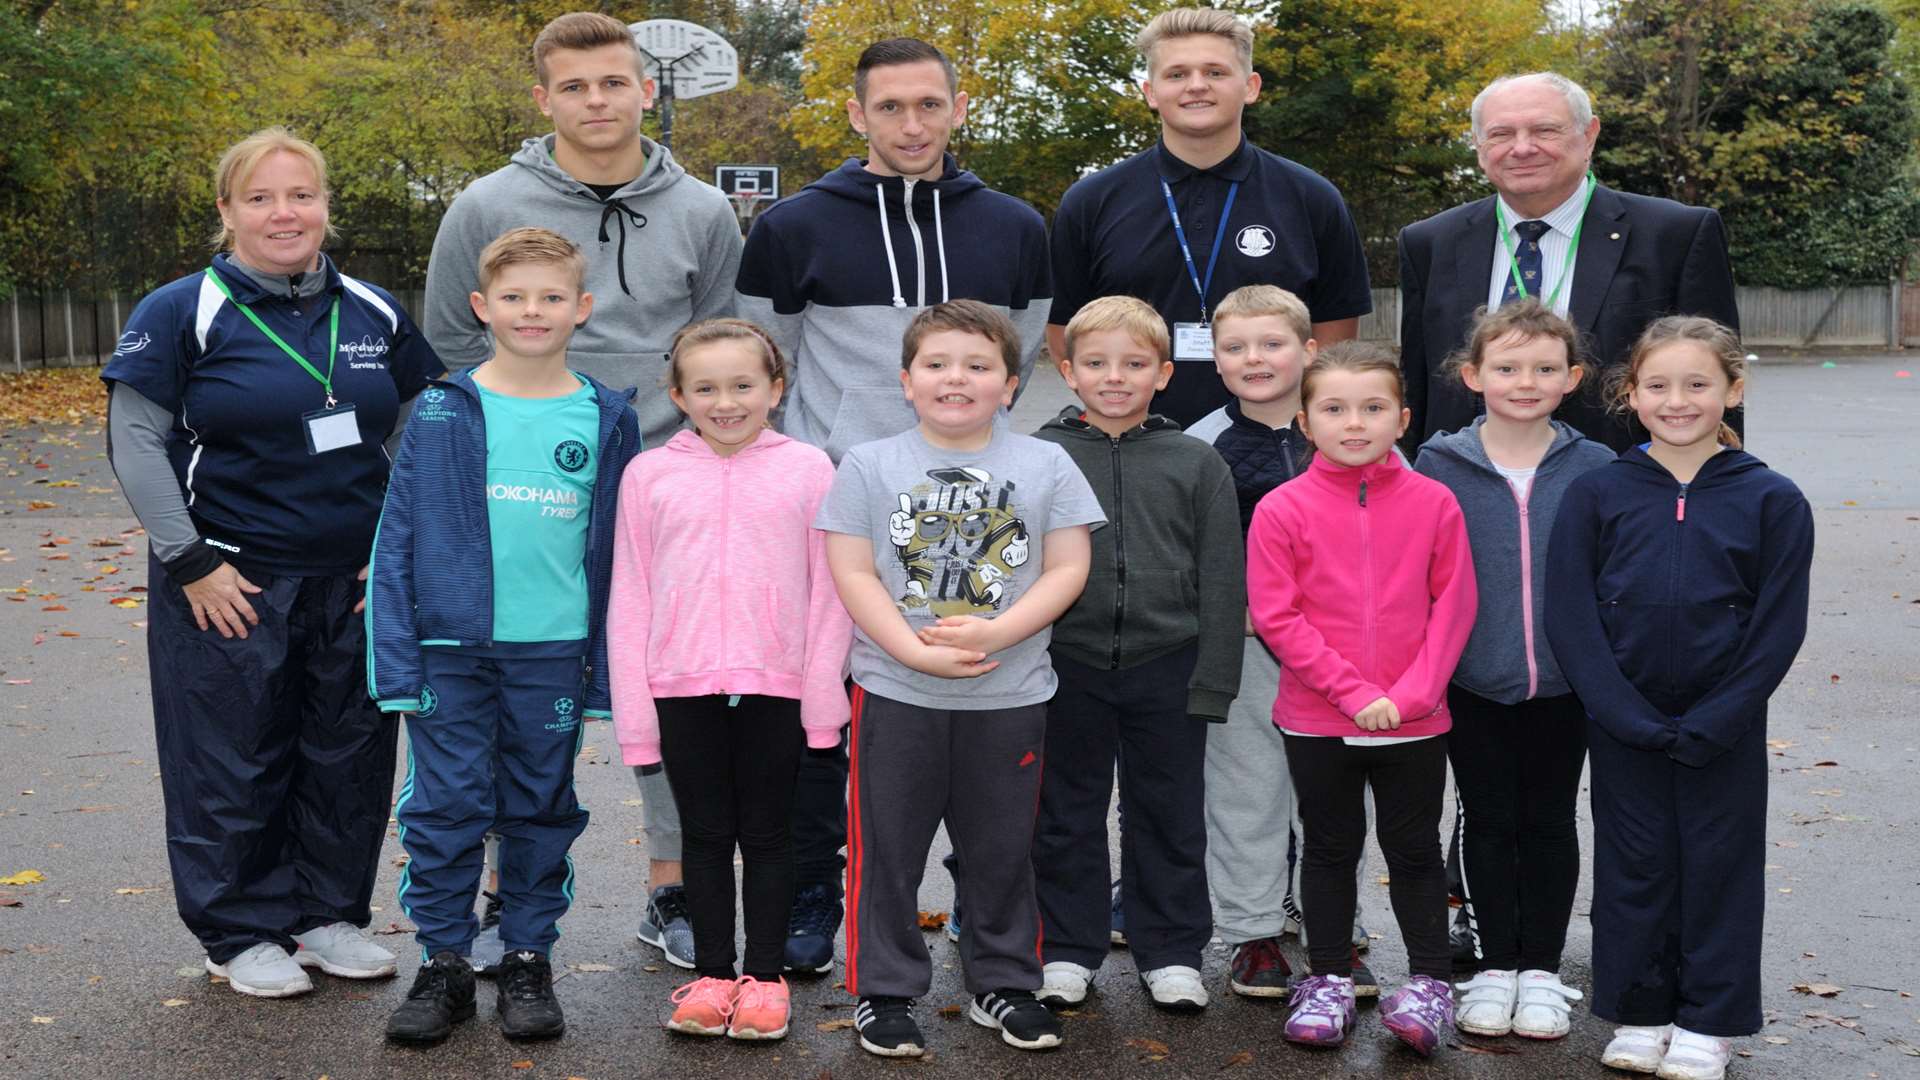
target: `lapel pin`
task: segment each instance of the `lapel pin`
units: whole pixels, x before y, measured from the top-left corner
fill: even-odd
[[[1620,235],[1618,232],[1610,233],[1610,239],[1616,241],[1620,239]]]

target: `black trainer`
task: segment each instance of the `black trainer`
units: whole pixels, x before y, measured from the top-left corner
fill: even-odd
[[[925,1039],[912,1014],[912,1000],[899,997],[861,997],[856,1008],[855,1025],[862,1048],[873,1054],[885,1057],[921,1057],[925,1049]]]
[[[1000,1029],[1003,1042],[1022,1050],[1042,1050],[1058,1047],[1062,1040],[1062,1024],[1030,991],[1009,989],[990,992],[973,997],[968,1016],[971,1021],[984,1027]]]
[[[540,1039],[557,1037],[565,1032],[564,1014],[553,990],[552,972],[547,956],[531,951],[514,951],[505,955],[497,979],[497,1012],[503,1035],[510,1039]]]
[[[420,967],[406,1000],[390,1017],[386,1027],[386,1038],[395,1042],[425,1045],[438,1043],[449,1036],[455,1023],[471,1019],[475,1014],[475,977],[466,959],[450,951],[441,951]]]

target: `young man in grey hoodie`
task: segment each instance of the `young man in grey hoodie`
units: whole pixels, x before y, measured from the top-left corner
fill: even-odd
[[[689,323],[732,314],[742,240],[732,209],[720,191],[688,175],[667,149],[640,134],[641,121],[656,88],[644,74],[642,55],[627,25],[601,13],[575,12],[556,17],[534,39],[534,101],[555,126],[552,135],[528,139],[509,164],[476,181],[454,200],[439,226],[428,271],[424,320],[426,337],[450,368],[482,362],[491,352],[492,338],[472,312],[468,295],[478,289],[478,255],[484,246],[508,229],[535,224],[559,232],[587,254],[586,288],[595,298],[593,318],[577,328],[567,353],[570,367],[616,388],[638,387],[634,402],[645,447],[661,445],[682,422],[663,385],[673,335]],[[638,935],[683,969],[693,967],[692,936],[681,891],[679,820],[665,774],[656,766],[637,776],[646,813],[651,895]],[[488,956],[487,942],[475,942],[475,958]]]
[[[587,290],[596,298],[594,317],[575,333],[568,357],[574,368],[616,388],[639,387],[635,402],[645,446],[659,446],[681,423],[663,384],[667,350],[674,334],[688,323],[733,314],[733,290],[742,244],[737,218],[721,192],[687,174],[667,149],[639,133],[643,113],[652,103],[655,84],[644,76],[640,51],[625,24],[605,15],[579,11],[553,19],[534,40],[534,100],[554,124],[553,134],[528,139],[507,165],[477,180],[455,199],[441,222],[428,271],[424,324],[427,337],[450,368],[484,361],[491,346],[485,327],[474,317],[467,298],[477,287],[477,256],[483,247],[509,228],[536,225],[554,230],[577,244],[588,256]]]

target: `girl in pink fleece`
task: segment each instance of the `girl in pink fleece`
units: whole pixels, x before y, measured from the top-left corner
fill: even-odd
[[[788,825],[802,751],[835,748],[850,711],[843,681],[852,629],[825,562],[824,538],[810,524],[834,477],[827,454],[767,429],[785,385],[781,354],[762,330],[741,320],[718,319],[689,326],[676,337],[669,363],[669,395],[694,426],[633,460],[622,479],[608,629],[615,730],[627,765],[664,764],[681,819],[685,884],[697,979],[674,992],[670,1030],[761,1040],[785,1036],[790,1010],[782,969],[794,874]],[[745,973],[736,976],[733,853],[737,843],[744,864]]]
[[[1380,844],[1389,866],[1391,902],[1409,953],[1410,980],[1380,1005],[1382,1023],[1422,1054],[1432,1053],[1452,1026],[1447,890],[1438,836],[1446,772],[1447,685],[1473,626],[1478,596],[1462,513],[1449,489],[1406,468],[1392,451],[1409,420],[1398,361],[1379,345],[1345,341],[1322,350],[1303,375],[1300,426],[1318,451],[1306,475],[1272,490],[1257,506],[1248,537],[1248,589],[1252,624],[1283,667],[1273,720],[1282,729],[1305,836],[1301,888],[1312,976],[1296,983],[1284,1037],[1309,1045],[1340,1045],[1353,1026],[1354,1002],[1350,940],[1357,863],[1364,853],[1366,791],[1373,790]]]

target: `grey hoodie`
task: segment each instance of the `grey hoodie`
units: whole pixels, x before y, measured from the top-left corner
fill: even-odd
[[[665,392],[665,360],[673,335],[689,323],[734,313],[733,289],[743,240],[730,204],[718,190],[688,175],[667,149],[642,136],[648,157],[643,172],[605,203],[554,162],[552,134],[527,140],[508,165],[475,181],[453,201],[440,225],[428,270],[423,324],[428,340],[450,369],[480,363],[492,353],[492,337],[472,313],[468,297],[478,286],[477,260],[483,247],[508,229],[527,225],[549,228],[575,242],[587,256],[586,288],[595,298],[594,310],[569,345],[568,365],[615,388],[639,387],[634,402],[645,446],[661,446],[682,420]]]
[[[1509,483],[1495,468],[1480,439],[1484,415],[1456,433],[1436,433],[1420,448],[1415,469],[1451,489],[1465,517],[1480,595],[1475,624],[1452,681],[1473,694],[1504,705],[1571,692],[1547,642],[1544,617],[1547,542],[1563,495],[1574,478],[1614,460],[1616,455],[1606,444],[1589,440],[1563,422],[1551,421],[1556,436],[1539,464],[1524,502],[1519,500]]]

